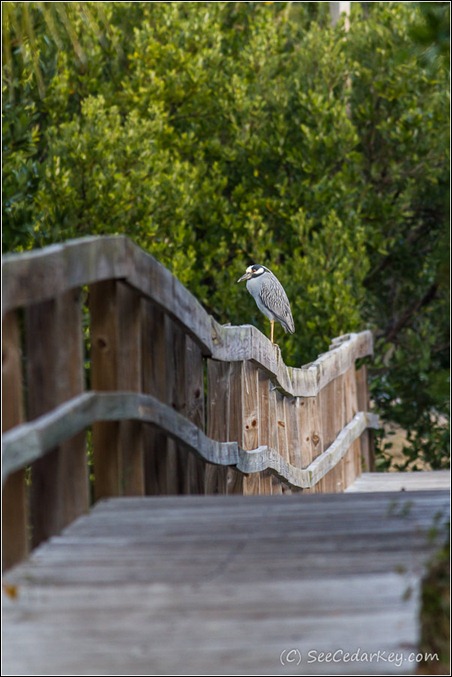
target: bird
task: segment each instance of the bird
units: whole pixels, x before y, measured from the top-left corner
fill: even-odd
[[[274,325],[276,321],[280,323],[286,332],[295,333],[295,327],[289,301],[286,293],[282,285],[273,273],[265,266],[258,264],[254,264],[247,267],[246,272],[237,281],[238,283],[246,280],[246,286],[249,293],[253,296],[260,311],[270,320],[271,328],[271,333],[270,340],[274,346]]]

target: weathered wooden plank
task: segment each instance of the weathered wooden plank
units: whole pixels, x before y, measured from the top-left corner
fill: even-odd
[[[117,284],[113,279],[91,285],[89,293],[89,308],[91,319],[90,327],[91,337],[91,385],[94,390],[103,391],[118,391],[118,353],[119,355]],[[119,425],[117,421],[102,422],[93,423],[94,491],[95,500],[105,497],[122,495],[122,473]]]
[[[335,642],[349,651],[356,636],[363,644],[360,651],[398,649],[404,658],[402,641],[407,642],[416,635],[415,615],[418,609],[418,588],[416,580],[387,573],[376,576],[374,582],[363,576],[349,581],[345,590],[343,581],[331,578],[324,581],[324,592],[318,602],[310,582],[278,581],[262,583],[256,586],[201,583],[196,590],[182,583],[176,586],[127,584],[119,594],[110,588],[86,586],[86,600],[83,604],[65,587],[61,592],[41,589],[42,603],[30,595],[25,606],[39,612],[47,632],[37,627],[35,638],[30,637],[17,614],[8,608],[9,626],[7,664],[16,674],[39,668],[45,674],[70,673],[85,674],[88,666],[98,674],[126,673],[132,669],[135,674],[217,674],[227,672],[231,674],[285,674],[292,667],[281,665],[279,660],[289,637],[296,637],[300,653],[306,657],[308,652],[336,649]],[[91,630],[97,628],[95,643],[81,627],[81,618],[85,618]],[[76,653],[79,660],[78,668],[70,648],[77,645],[76,636],[84,643]],[[409,599],[403,600],[402,589],[410,584],[413,591]],[[130,620],[120,626],[112,620],[122,614]],[[371,620],[363,603],[365,598],[375,612]],[[67,620],[66,639],[56,621]],[[50,636],[56,632],[58,646],[50,650]],[[153,642],[146,642],[146,627],[153,637]],[[312,667],[304,662],[303,667],[309,675]],[[348,671],[346,662],[340,661],[340,667]],[[73,613],[64,612],[64,602]],[[217,608],[224,609],[220,619]]]
[[[323,439],[325,447],[328,449],[342,428],[343,404],[344,391],[343,393],[344,379],[343,375],[339,375],[332,382],[331,380],[319,394],[319,400],[321,412]],[[346,452],[323,478],[319,482],[316,490],[322,493],[343,491],[343,459],[346,455]]]
[[[269,396],[269,448],[274,450],[275,458],[279,457],[279,444],[280,438],[278,428],[278,392],[274,383],[270,381]],[[283,490],[281,479],[278,475],[272,472],[271,475],[271,491],[272,495],[281,495]]]
[[[228,437],[228,430],[227,425],[229,401],[228,388],[230,364],[214,361],[207,359],[207,434],[210,438],[225,441]],[[206,494],[227,493],[227,469],[219,469],[212,465],[206,466],[205,483],[205,490]]]
[[[205,430],[204,365],[204,361],[201,349],[190,337],[186,335],[185,340],[185,411],[185,416],[201,430]],[[206,463],[191,452],[186,459],[186,468],[184,494],[203,494],[205,489],[205,481]]]
[[[413,491],[428,491],[436,489],[450,490],[451,478],[449,469],[442,471],[397,472],[391,473],[364,473],[350,486],[345,490],[348,492],[371,492],[392,491],[396,492]]]
[[[290,463],[288,447],[285,402],[285,397],[277,391],[275,391],[276,399],[276,427],[278,439],[277,447],[280,454],[287,463]]]
[[[141,301],[142,317],[142,362],[143,366],[142,389],[144,393],[148,393],[161,401],[165,401],[166,395],[166,374],[165,313],[143,297]],[[161,450],[166,448],[166,437],[164,433],[146,424],[143,431],[144,448],[145,486],[146,494],[155,495],[162,493],[162,488],[161,484],[164,465],[160,454]]]
[[[142,385],[142,365],[141,300],[139,294],[128,285],[118,281],[116,288],[118,321],[117,364],[118,371],[116,384],[117,390],[136,392],[140,392]],[[122,494],[127,495],[144,495],[144,455],[143,426],[135,421],[121,421],[119,428],[119,446],[121,455],[122,475]]]
[[[271,384],[268,376],[262,369],[258,369],[258,405],[259,415],[258,438],[258,446],[269,446],[270,442],[270,390]],[[262,471],[260,474],[260,495],[272,495],[273,491],[273,480],[279,481],[269,471]]]
[[[3,618],[4,647],[3,666],[4,674],[219,674],[385,674],[410,674],[416,666],[407,659],[416,648],[418,634],[419,580],[436,545],[428,535],[433,520],[439,511],[448,514],[448,492],[414,492],[407,498],[386,494],[301,495],[289,497],[195,496],[112,499],[98,503],[90,515],[77,520],[60,537],[54,538],[34,552],[30,560],[8,572],[4,586],[15,591],[14,599],[5,595]],[[339,650],[350,653],[380,652],[384,660],[347,661],[306,663],[309,654]],[[300,651],[300,662],[280,662],[292,648]],[[387,665],[390,650],[399,654],[398,665]]]
[[[245,415],[243,403],[244,373],[244,365],[239,362],[232,362],[229,366],[227,377],[228,381],[226,386],[227,398],[226,422],[227,426],[227,431],[226,440],[232,442],[237,440],[240,444],[243,438],[244,418]],[[233,467],[227,469],[226,480],[226,490],[228,494],[243,493],[245,477]]]
[[[82,393],[85,387],[84,360],[84,344],[82,314],[81,294],[79,289],[74,289],[69,291],[57,300],[59,319],[59,341],[56,376],[58,384],[58,397],[57,402],[63,402]],[[59,449],[60,479],[59,489],[63,495],[62,524],[66,525],[89,509],[89,484],[85,432],[81,431],[73,437],[62,443]]]
[[[352,484],[361,473],[362,469],[361,444],[362,437],[367,432],[364,431],[360,438],[354,441],[343,460],[343,488],[345,489]],[[357,397],[357,374],[354,364],[344,376],[343,393],[345,420],[351,420],[356,413],[360,410]],[[367,404],[366,411],[368,410],[368,402]]]
[[[140,297],[132,288],[120,281],[110,281],[93,284],[90,290],[91,338],[91,380],[93,389],[100,390],[140,391],[142,382],[141,343],[141,314]],[[136,421],[123,421],[119,424],[108,422],[96,423],[93,428],[93,439],[95,482],[94,494],[96,498],[123,494],[144,494],[144,472],[142,428]]]
[[[300,436],[300,448],[303,468],[307,467],[311,462],[321,454],[326,447],[324,443],[319,397],[300,398],[298,427]]]
[[[22,358],[19,324],[19,318],[15,312],[11,312],[6,315],[2,324],[2,389],[3,393],[2,402],[2,431],[6,431],[21,423],[24,419],[24,405],[22,391],[22,381],[23,381],[21,364]]]
[[[411,582],[393,574],[380,574],[372,584],[365,578],[349,581],[349,602],[345,610],[341,605],[345,600],[343,582],[333,579],[325,581],[325,594],[317,605],[308,583],[270,582],[254,587],[201,583],[196,591],[180,583],[176,587],[153,585],[128,585],[115,595],[111,587],[103,586],[104,594],[88,585],[85,604],[68,613],[62,609],[65,599],[69,609],[75,596],[64,591],[52,595],[44,589],[41,597],[53,611],[53,618],[37,600],[30,599],[27,606],[43,615],[34,637],[27,633],[22,619],[9,608],[6,664],[9,674],[33,674],[34,669],[40,674],[115,674],[132,672],[136,674],[298,674],[311,674],[314,668],[306,662],[310,651],[318,654],[336,649],[336,643],[350,654],[355,651],[354,638],[359,638],[361,652],[396,651],[401,660],[406,660],[416,633],[415,619],[418,608],[418,586],[412,582],[413,592],[409,599],[400,602],[402,586]],[[296,646],[303,663],[296,668],[279,660],[289,652],[287,637],[296,637]],[[386,664],[364,665],[359,662],[355,669],[358,674],[382,674]],[[372,619],[358,601],[364,597],[376,611]],[[350,664],[340,660],[335,674],[349,674]],[[320,661],[314,671],[331,675],[331,668]],[[333,611],[323,610],[327,595]],[[113,620],[122,615],[128,620],[121,625]],[[385,608],[377,601],[384,591]],[[51,635],[58,638],[57,646],[51,644]],[[224,615],[218,616],[218,609],[225,607]],[[149,632],[154,640],[149,643]],[[83,629],[81,619],[86,619]]]
[[[186,364],[186,356],[185,335],[180,328],[170,317],[165,316],[165,333],[166,357],[165,361],[166,385],[165,402],[176,411],[185,416],[186,410],[186,374],[185,370]],[[165,446],[159,451],[165,468],[164,487],[163,493],[172,494],[182,494],[186,481],[186,464],[187,455],[186,450],[172,439],[168,439]]]
[[[232,400],[239,399],[241,406],[241,415],[239,421],[237,416],[232,411],[232,420],[241,424],[238,431],[239,435],[238,441],[240,446],[246,450],[256,449],[259,444],[259,427],[261,424],[259,408],[259,396],[258,392],[259,384],[259,378],[258,367],[254,364],[250,362],[238,363],[241,367],[240,392],[231,393]],[[243,491],[244,495],[258,495],[260,492],[260,474],[254,473],[251,475],[245,476],[243,480]]]
[[[373,354],[373,339],[370,331],[364,331],[358,334],[349,334],[338,338],[328,352],[321,355],[312,363],[300,368],[289,368],[284,364],[279,349],[272,345],[269,340],[254,327],[249,325],[236,327],[226,326],[222,327],[215,324],[212,355],[215,359],[244,361],[251,360],[266,370],[278,385],[279,389],[287,395],[312,397],[318,394],[332,381],[347,371],[358,358]]]
[[[27,494],[25,480],[25,470],[21,469],[12,474],[4,485],[2,493],[2,570],[7,569],[27,555],[28,551],[27,516]],[[22,423],[24,418],[22,392],[22,376],[20,334],[17,313],[11,312],[4,317],[2,332],[2,433]]]
[[[299,409],[301,405],[301,398],[288,398],[285,403],[286,415],[286,419],[288,451],[288,459],[291,464],[302,469],[303,465],[301,451],[301,435],[298,427],[299,419]]]
[[[368,384],[368,374],[367,365],[362,365],[356,372],[356,388],[357,406],[358,410],[370,411],[370,400]],[[374,435],[369,429],[363,432],[360,441],[362,466],[364,472],[368,472],[375,471]]]
[[[47,301],[26,309],[26,341],[28,418],[33,419],[82,392],[84,386],[83,363],[83,345],[80,294],[76,289],[55,297],[54,301]],[[84,435],[78,435],[71,439],[62,440],[60,449],[55,449],[33,465],[30,496],[32,528],[32,541],[35,546],[42,540],[59,531],[66,524],[88,508],[88,482]]]
[[[10,310],[35,304],[53,299],[57,293],[62,294],[73,289],[110,279],[120,279],[125,277],[129,267],[126,257],[125,236],[104,236],[100,237],[87,237],[49,246],[42,249],[16,254],[5,255],[2,264],[2,310],[3,314]]]
[[[240,419],[239,424],[241,428],[241,399],[238,403],[231,400],[230,387],[234,385],[234,392],[237,393],[237,380],[240,376],[240,366],[207,359],[207,433],[209,437],[222,442],[230,440],[231,404],[239,407],[238,415]],[[243,476],[232,468],[218,468],[211,466],[206,466],[206,480],[205,489],[206,493],[225,493],[229,494],[242,493],[243,489]]]

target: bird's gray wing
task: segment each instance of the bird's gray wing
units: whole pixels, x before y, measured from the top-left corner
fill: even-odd
[[[263,304],[275,317],[282,325],[285,330],[294,333],[295,328],[288,298],[284,289],[277,279],[273,274],[265,274],[260,291],[260,297]]]

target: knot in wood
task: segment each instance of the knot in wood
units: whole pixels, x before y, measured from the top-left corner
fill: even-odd
[[[97,340],[97,345],[99,349],[100,350],[104,351],[105,350],[108,348],[108,343],[105,337],[98,337]]]

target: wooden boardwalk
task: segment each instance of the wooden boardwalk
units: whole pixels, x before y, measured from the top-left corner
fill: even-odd
[[[431,535],[448,514],[448,491],[397,493],[300,494],[289,496],[200,496],[113,498],[99,502],[90,513],[77,519],[63,533],[38,547],[28,559],[5,575],[3,665],[4,675],[164,675],[404,674],[415,673],[418,633],[419,585],[424,566],[439,542]],[[325,652],[334,652],[328,661]]]
[[[345,490],[348,492],[364,492],[387,491],[412,491],[441,489],[450,490],[451,482],[451,477],[450,470],[444,470],[442,471],[404,472],[384,473],[364,473],[359,477],[355,481],[352,485]]]

